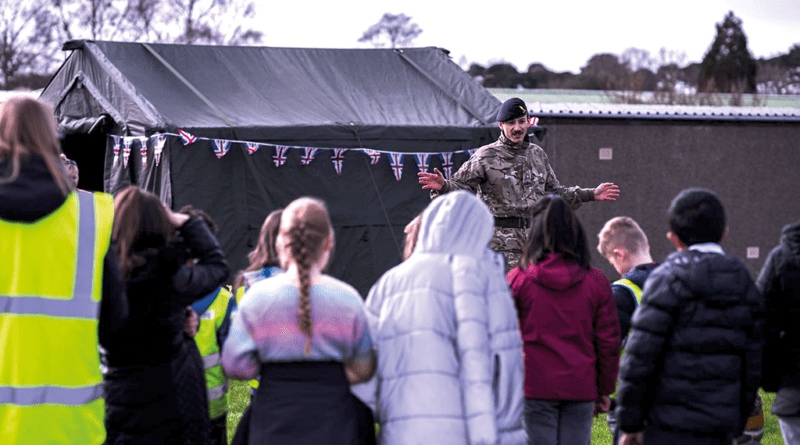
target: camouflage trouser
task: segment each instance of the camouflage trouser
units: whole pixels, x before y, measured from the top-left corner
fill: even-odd
[[[499,228],[495,227],[493,236],[490,242],[489,247],[493,250],[504,255],[506,265],[505,270],[506,273],[518,265],[521,256],[526,243],[526,229]]]

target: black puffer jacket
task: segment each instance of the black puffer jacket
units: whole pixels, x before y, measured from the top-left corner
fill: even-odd
[[[764,355],[764,378],[762,385],[766,391],[777,391],[784,387],[800,388],[800,327],[797,322],[800,318],[800,256],[800,223],[796,223],[783,228],[780,244],[770,252],[758,278],[758,285],[763,293],[767,310],[766,345]]]
[[[759,383],[764,319],[763,300],[742,261],[734,256],[688,250],[671,254],[664,263],[652,272],[645,285],[642,302],[634,314],[626,351],[620,372],[617,409],[620,428],[626,432],[641,432],[646,422],[664,429],[719,434],[741,433],[749,416]]]
[[[210,427],[202,359],[193,339],[184,334],[185,307],[218,287],[229,275],[228,265],[217,241],[201,218],[195,217],[188,220],[180,229],[181,240],[156,250],[138,253],[146,259],[143,264],[134,268],[127,282],[130,312],[124,331],[102,343],[107,352],[108,370],[105,381],[107,444],[206,444]],[[196,264],[186,265],[189,258],[197,258]]]

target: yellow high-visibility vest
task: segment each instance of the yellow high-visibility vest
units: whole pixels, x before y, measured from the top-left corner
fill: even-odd
[[[203,360],[209,406],[210,419],[214,419],[223,415],[227,412],[229,399],[228,388],[228,380],[223,371],[221,360],[221,347],[218,343],[217,332],[225,320],[227,309],[232,293],[227,287],[221,286],[218,290],[214,300],[204,313],[199,314],[200,324],[195,340]]]
[[[613,285],[617,285],[625,288],[629,290],[635,298],[636,306],[640,305],[643,292],[641,288],[629,279],[623,278],[612,283]]]
[[[113,197],[102,193],[72,192],[56,211],[33,223],[23,223],[0,220],[0,444],[100,444],[105,441],[104,406],[98,347],[98,314],[102,291],[103,261],[109,247],[113,221]]]

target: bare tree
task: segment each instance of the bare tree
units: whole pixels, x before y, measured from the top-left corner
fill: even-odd
[[[147,40],[166,43],[243,45],[260,43],[264,34],[251,26],[256,12],[256,2],[252,0],[146,0],[158,2],[159,13],[155,14],[148,30]]]
[[[21,2],[13,0],[0,0],[0,69],[4,87],[8,87],[10,82],[15,75],[22,73],[48,70],[53,61],[53,54],[55,50],[54,40],[51,31],[53,24],[53,18],[50,14],[47,4],[43,1]]]
[[[369,42],[375,47],[384,47],[386,38],[392,48],[403,47],[410,45],[412,41],[422,33],[422,29],[415,23],[411,23],[411,17],[407,16],[403,13],[396,15],[389,13],[385,13],[382,17],[379,22],[371,26],[363,33],[362,37],[358,39],[358,42]]]

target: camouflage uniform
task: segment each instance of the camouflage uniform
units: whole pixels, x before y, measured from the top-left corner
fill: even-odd
[[[480,148],[474,154],[453,176],[451,180],[446,180],[441,191],[431,191],[431,198],[455,190],[467,190],[477,194],[488,206],[495,217],[528,217],[532,206],[540,199],[554,193],[559,195],[576,210],[582,202],[594,200],[594,188],[562,187],[556,178],[545,153],[541,147],[531,143],[526,136],[522,144],[514,145],[501,135],[498,141]],[[507,271],[516,266],[520,258],[526,242],[527,229],[495,227],[493,236],[490,242],[490,248],[505,255]]]

